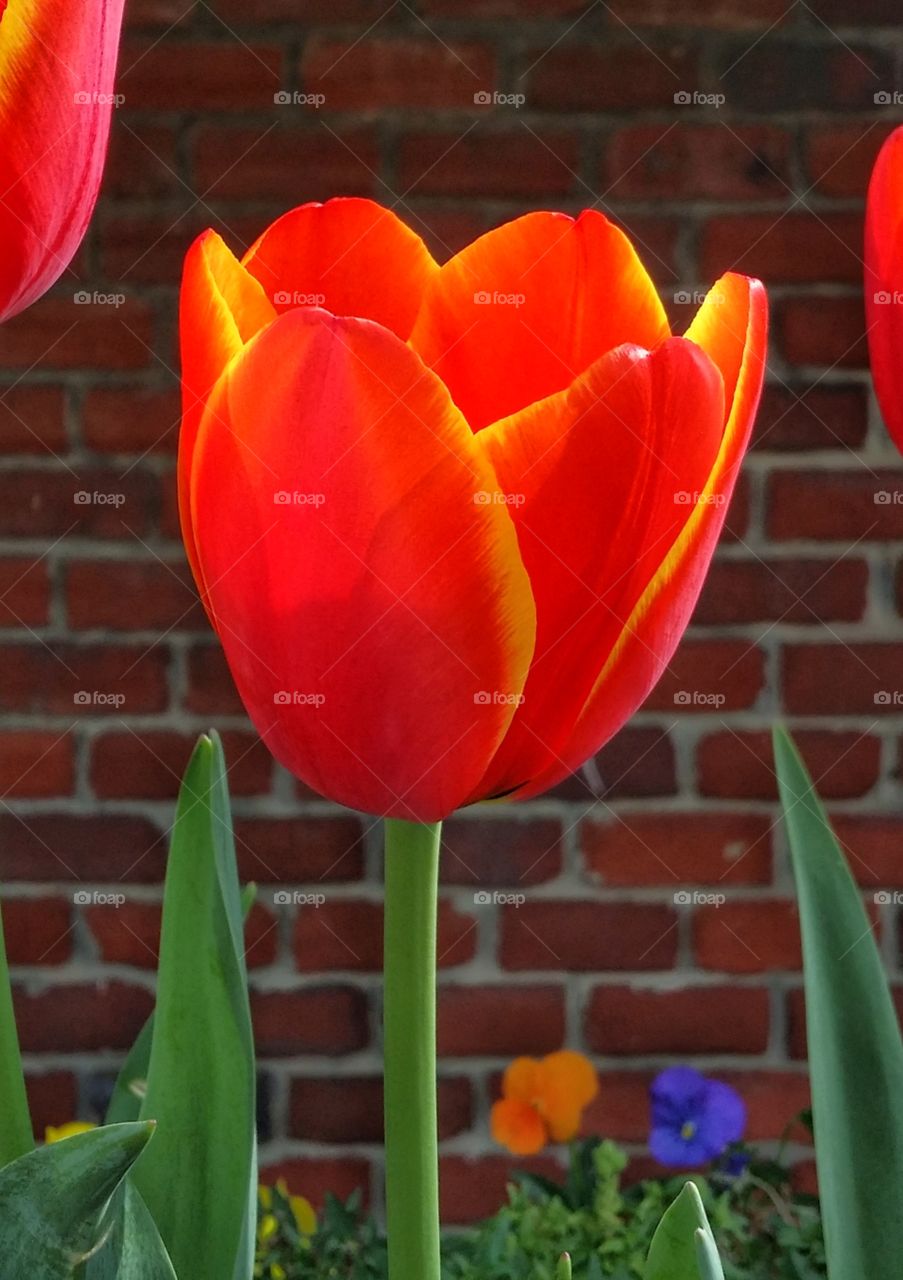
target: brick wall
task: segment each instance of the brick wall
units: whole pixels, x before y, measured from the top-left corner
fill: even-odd
[[[262,884],[250,939],[266,1162],[283,1164],[309,1194],[363,1184],[379,1203],[380,855],[375,827],[305,793],[275,768],[246,723],[187,576],[178,538],[172,482],[178,418],[174,321],[179,262],[194,232],[211,222],[239,247],[289,204],[339,193],[371,194],[395,206],[444,256],[490,225],[530,207],[601,207],[630,227],[679,327],[693,308],[681,300],[730,267],[763,276],[774,304],[771,379],[743,483],[693,625],[659,690],[582,776],[526,807],[467,813],[447,825],[441,929],[441,1101],[446,1218],[459,1221],[494,1206],[511,1161],[490,1150],[486,1117],[501,1066],[512,1055],[583,1045],[597,1057],[605,1082],[590,1123],[641,1151],[646,1132],[645,1083],[662,1062],[692,1058],[739,1083],[750,1107],[752,1137],[773,1138],[805,1098],[799,944],[769,756],[768,726],[781,712],[794,727],[868,894],[903,886],[899,782],[903,509],[900,467],[869,398],[859,286],[862,197],[871,159],[903,108],[894,105],[903,41],[890,0],[446,0],[215,0],[131,0],[105,197],[75,270],[48,297],[0,332],[0,700],[0,872],[23,1042],[39,1123],[92,1114],[151,1002],[166,827],[194,735],[212,722],[225,733],[243,875]],[[324,905],[295,914],[273,900],[288,885],[324,895]],[[877,905],[886,959],[899,972],[896,909]],[[278,92],[323,94],[323,106],[275,105]],[[475,901],[495,890],[524,896],[519,906]],[[477,93],[524,94],[524,102],[474,103]],[[721,905],[679,899],[693,890],[724,896]],[[119,908],[92,900],[96,890],[125,895]],[[78,504],[78,491],[116,499]]]

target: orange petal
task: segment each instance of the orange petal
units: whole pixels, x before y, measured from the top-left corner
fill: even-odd
[[[544,1124],[536,1108],[525,1102],[517,1100],[499,1100],[491,1108],[490,1126],[493,1139],[516,1156],[528,1156],[536,1154],[545,1146],[548,1135]]]
[[[600,213],[586,210],[576,220],[559,213],[530,213],[480,237],[441,268],[429,288],[411,338],[412,344],[444,380],[474,431],[567,387],[604,353],[626,342],[651,347],[669,334],[667,320],[656,291],[627,237]]]
[[[266,298],[260,285],[241,265],[217,233],[208,229],[193,243],[185,259],[180,300],[180,333],[182,369],[183,411],[179,442],[179,508],[186,553],[199,588],[204,595],[188,504],[192,460],[197,433],[209,392],[228,363],[261,328],[275,318],[275,310]]]
[[[233,676],[254,723],[278,760],[319,792],[359,810],[425,822],[444,817],[459,804],[482,773],[507,728],[529,664],[535,633],[534,604],[507,509],[493,500],[497,480],[476,440],[440,382],[404,343],[380,326],[305,308],[281,316],[254,339],[220,377],[199,431],[191,477],[191,517],[208,597]]]
[[[540,1085],[540,1064],[538,1060],[527,1057],[520,1057],[511,1062],[503,1075],[502,1090],[504,1098],[532,1101],[539,1095]]]
[[[553,1141],[570,1141],[578,1133],[583,1110],[598,1092],[598,1076],[591,1062],[581,1053],[564,1050],[549,1055],[541,1062],[541,1109]]]
[[[900,370],[903,359],[903,125],[894,131],[884,143],[874,168],[868,191],[865,240],[865,275],[864,286],[871,369],[877,397],[888,430],[899,448],[903,451],[903,380]]]
[[[113,105],[112,93],[124,0],[89,3],[70,0],[14,0],[0,6],[0,135],[3,141],[0,180],[0,322],[21,311],[42,294],[59,278],[77,251],[92,213],[100,185]]]
[[[318,305],[335,314],[376,320],[405,340],[409,337],[425,290],[439,268],[420,237],[389,210],[364,198],[335,198],[323,204],[311,203],[290,211],[273,223],[248,251],[242,263],[258,279],[279,313],[300,305]]]
[[[687,521],[653,577],[637,583],[640,590],[613,649],[609,652],[565,748],[558,753],[557,760],[518,793],[519,797],[539,794],[575,770],[607,741],[642,703],[670,659],[689,620],[717,542],[734,484],[749,440],[763,380],[767,341],[767,300],[760,282],[732,275],[718,282],[687,335],[718,363],[726,387],[735,387],[717,459],[697,502],[689,506]]]
[[[508,794],[548,767],[565,747],[608,653],[614,648],[641,587],[653,577],[689,516],[690,506],[678,497],[702,489],[719,450],[724,419],[721,377],[711,361],[692,342],[671,338],[651,353],[635,347],[623,347],[603,357],[566,391],[488,428],[478,435],[507,494],[537,607],[537,641],[523,699],[508,735],[474,798]]]

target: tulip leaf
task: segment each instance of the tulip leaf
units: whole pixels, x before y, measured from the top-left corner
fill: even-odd
[[[711,1242],[712,1250],[717,1254],[700,1193],[694,1182],[688,1181],[664,1214],[652,1238],[644,1272],[644,1280],[701,1280],[709,1280],[709,1276],[701,1271],[698,1259],[697,1233],[702,1232]]]
[[[101,1225],[108,1233],[107,1242],[91,1258],[80,1273],[80,1280],[176,1280],[176,1275],[155,1224],[145,1204],[130,1178],[126,1178],[119,1186],[105,1214]]]
[[[556,1280],[572,1280],[572,1269],[570,1255],[564,1252],[559,1259],[556,1274]]]
[[[0,1280],[20,1280],[24,1277],[39,1277],[43,1280],[71,1280],[75,1269],[94,1249],[102,1247],[103,1231],[99,1217],[109,1199],[145,1147],[155,1127],[149,1123],[104,1126],[34,1150],[0,1170]]]
[[[142,1115],[158,1121],[157,1141],[135,1173],[135,1183],[159,1230],[177,1275],[189,1280],[247,1280],[253,1269],[254,1230],[251,1216],[256,1203],[255,1070],[242,930],[242,915],[223,754],[218,736],[200,738],[188,767],[179,795],[166,878],[156,1006]]]
[[[774,734],[775,760],[797,891],[803,946],[809,1057],[818,1176],[828,1270],[838,1280],[862,1276],[872,1280],[898,1280],[903,1252],[903,1215],[899,1212],[903,1184],[903,1044],[881,958],[859,892],[804,765],[788,733],[778,728]]]
[[[716,1245],[711,1231],[698,1228],[694,1236],[696,1248],[697,1262],[700,1280],[724,1280],[724,1273]]]
[[[0,915],[0,1100],[0,1168],[34,1149],[34,1141],[22,1067],[20,1050],[14,1015],[1,912]]]

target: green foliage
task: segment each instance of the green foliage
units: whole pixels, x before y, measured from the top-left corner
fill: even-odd
[[[647,1254],[658,1224],[686,1185],[683,1177],[649,1180],[626,1188],[620,1182],[628,1157],[612,1142],[591,1139],[573,1146],[569,1173],[562,1185],[530,1174],[517,1175],[509,1188],[508,1203],[478,1228],[464,1233],[444,1235],[442,1280],[558,1280],[562,1253],[570,1254],[573,1280],[644,1280]],[[725,1280],[823,1280],[826,1273],[819,1215],[811,1198],[792,1195],[786,1168],[774,1161],[761,1161],[752,1158],[742,1175],[732,1178],[716,1172],[694,1179],[721,1256]],[[312,1238],[299,1236],[287,1199],[274,1191],[272,1214],[279,1226],[259,1246],[255,1276],[262,1280],[386,1280],[384,1241],[371,1218],[361,1213],[357,1196],[343,1206],[331,1199]],[[698,1216],[689,1221],[689,1250],[692,1258]],[[702,1272],[706,1279],[719,1274]]]

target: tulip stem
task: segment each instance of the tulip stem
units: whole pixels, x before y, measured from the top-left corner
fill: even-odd
[[[436,1075],[436,926],[441,823],[418,824],[389,818],[386,822],[384,961],[384,1075],[387,1219],[389,1280],[440,1280]]]

